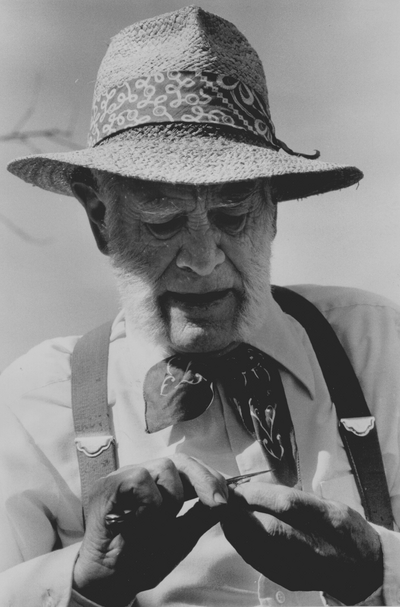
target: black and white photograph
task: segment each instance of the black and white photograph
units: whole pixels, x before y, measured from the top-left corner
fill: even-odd
[[[199,0],[193,5],[181,0],[0,0],[0,146],[2,194],[0,208],[0,607],[215,607],[400,605],[400,42],[399,0]]]

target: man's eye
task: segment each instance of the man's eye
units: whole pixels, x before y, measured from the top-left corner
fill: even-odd
[[[214,221],[216,226],[220,229],[230,234],[236,234],[242,231],[244,227],[246,222],[247,214],[243,214],[235,215],[222,212],[215,213]]]
[[[179,232],[183,226],[185,222],[185,216],[177,216],[170,220],[160,223],[150,223],[146,222],[145,224],[150,233],[158,239],[166,239],[170,238]]]

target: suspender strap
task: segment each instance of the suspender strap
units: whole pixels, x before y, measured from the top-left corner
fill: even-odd
[[[367,520],[393,530],[393,516],[375,421],[370,412],[358,380],[346,353],[332,327],[319,310],[309,301],[297,293],[286,288],[274,286],[272,290],[273,296],[283,311],[295,318],[306,330],[321,368],[339,419],[339,431],[353,472]]]
[[[90,488],[96,480],[115,470],[117,466],[115,442],[107,399],[107,376],[109,341],[111,328],[110,322],[97,328],[80,338],[75,347],[72,355],[71,368],[72,409],[76,436],[75,441],[81,480],[82,500],[83,509],[85,519],[87,515]]]

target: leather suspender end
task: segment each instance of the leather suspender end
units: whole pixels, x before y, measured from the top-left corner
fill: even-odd
[[[351,432],[358,437],[367,436],[370,432],[375,426],[375,416],[365,416],[367,417],[362,417],[340,418],[340,424],[349,432]]]
[[[104,435],[96,436],[90,435],[88,436],[80,436],[75,439],[75,444],[78,451],[84,453],[87,457],[94,458],[98,456],[105,451],[111,447],[111,445],[115,443],[115,438],[111,435]]]

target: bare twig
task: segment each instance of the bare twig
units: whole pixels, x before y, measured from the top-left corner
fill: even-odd
[[[5,142],[18,141],[24,144],[28,147],[35,153],[39,153],[42,151],[32,143],[32,139],[36,139],[40,138],[55,141],[61,145],[73,149],[80,149],[82,146],[74,142],[72,138],[78,116],[78,110],[72,110],[68,127],[65,129],[53,128],[22,130],[22,129],[34,113],[36,109],[40,90],[40,78],[36,77],[31,101],[27,109],[18,121],[12,131],[0,136],[0,142]]]
[[[48,139],[52,139],[64,146],[69,147],[72,149],[78,149],[82,147],[69,138],[71,134],[69,130],[63,130],[56,128],[51,129],[43,129],[20,131],[13,130],[9,133],[0,136],[0,142],[19,141],[27,145],[33,139],[41,138]]]
[[[14,128],[9,132],[0,136],[0,142],[8,142],[17,141],[27,146],[31,152],[37,154],[43,152],[32,140],[45,139],[54,141],[63,146],[72,149],[78,149],[82,147],[75,143],[72,138],[77,121],[78,111],[71,112],[71,117],[69,122],[69,126],[65,129],[54,128],[36,129],[23,129],[35,111],[37,106],[40,89],[40,78],[36,76],[34,88],[29,106],[17,122]],[[2,213],[0,213],[0,222],[9,229],[16,235],[26,242],[35,245],[43,246],[52,242],[52,238],[37,238],[31,235],[17,225]]]
[[[13,130],[13,132],[20,132],[21,129],[26,123],[35,111],[40,89],[40,77],[37,75],[35,79],[34,87],[32,95],[32,99],[30,105],[22,116],[18,121]]]
[[[31,244],[40,245],[45,245],[49,244],[52,240],[51,238],[37,238],[30,235],[1,213],[0,214],[0,222],[4,224],[8,228],[23,240]]]

